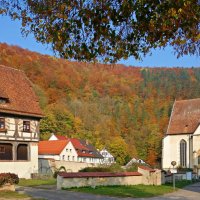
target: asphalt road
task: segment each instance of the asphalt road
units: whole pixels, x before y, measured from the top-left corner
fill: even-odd
[[[54,188],[49,189],[29,188],[24,188],[25,193],[30,195],[35,198],[42,198],[50,200],[121,200],[119,199],[128,200],[200,200],[200,183],[195,183],[195,184],[188,186],[173,193],[165,194],[167,195],[157,197],[149,198],[120,198],[112,197],[97,195],[82,193],[67,191],[57,190]]]

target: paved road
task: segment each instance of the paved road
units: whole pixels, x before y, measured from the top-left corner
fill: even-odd
[[[173,193],[167,194],[163,196],[156,197],[150,198],[120,198],[96,195],[67,191],[63,191],[57,190],[55,188],[49,189],[28,188],[23,189],[28,194],[35,198],[42,198],[50,200],[121,200],[119,199],[128,200],[200,200],[200,183],[196,183],[196,184],[191,185],[177,191]]]

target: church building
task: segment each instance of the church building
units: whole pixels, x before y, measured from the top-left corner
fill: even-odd
[[[200,98],[194,99],[175,101],[173,106],[172,111],[167,130],[165,137],[163,138],[162,161],[162,168],[165,170],[169,170],[173,168],[171,161],[176,161],[176,165],[174,168],[191,168],[200,175],[200,117]]]

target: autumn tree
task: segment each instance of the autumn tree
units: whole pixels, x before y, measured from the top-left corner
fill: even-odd
[[[91,61],[96,59],[110,62],[114,62],[122,58],[125,59],[133,55],[137,59],[146,54],[153,48],[162,47],[169,45],[173,46],[178,56],[186,54],[193,54],[200,55],[200,35],[199,31],[200,13],[200,6],[198,0],[180,0],[176,1],[172,0],[164,1],[156,0],[152,1],[146,0],[134,0],[130,1],[126,0],[107,0],[103,1],[97,0],[75,0],[71,1],[65,0],[31,0],[33,1],[25,0],[17,1],[3,0],[0,4],[0,13],[9,15],[13,19],[20,19],[22,23],[22,30],[24,34],[33,33],[37,41],[44,43],[51,44],[54,51],[64,58],[70,59]]]

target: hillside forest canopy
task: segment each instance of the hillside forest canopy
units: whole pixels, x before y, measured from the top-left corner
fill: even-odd
[[[29,51],[16,46],[10,46],[6,44],[0,43],[0,64],[16,68],[24,71],[33,84],[34,89],[39,98],[40,104],[45,116],[41,121],[40,132],[41,139],[48,139],[51,133],[77,138],[86,139],[94,145],[97,149],[101,149],[105,147],[114,155],[118,163],[124,164],[134,157],[142,159],[153,166],[159,166],[161,159],[161,153],[162,149],[161,142],[166,131],[174,100],[196,98],[200,98],[200,68],[151,68],[127,67],[120,65],[93,64],[89,63],[73,62]]]
[[[21,20],[22,30],[23,35],[33,33],[37,41],[46,44],[50,44],[55,53],[62,58],[84,61],[100,61],[113,63],[121,59],[126,59],[131,56],[139,60],[144,55],[148,54],[153,49],[166,47],[168,44],[174,48],[174,52],[178,57],[187,54],[200,56],[200,4],[198,0],[168,0],[164,1],[160,0],[154,0],[152,1],[146,0],[87,0],[21,0],[2,0],[0,3],[0,14],[10,16],[13,20],[17,19]]]

